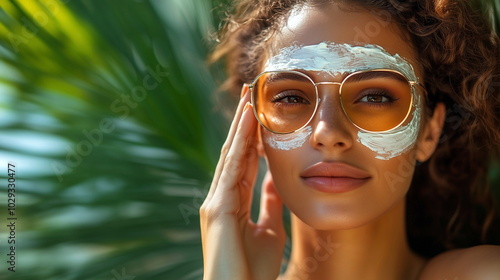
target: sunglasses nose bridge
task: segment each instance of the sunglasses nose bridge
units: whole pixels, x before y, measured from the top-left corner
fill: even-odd
[[[315,86],[322,85],[339,85],[339,86],[343,83],[341,82],[318,82],[313,84],[317,85]]]
[[[314,84],[319,95],[320,91],[320,90],[318,86],[323,85],[338,85],[339,87],[339,91],[341,86],[342,86],[342,82],[336,82],[326,81],[324,82],[315,82]]]
[[[339,103],[341,103],[340,96],[340,89],[344,82],[325,81],[323,82],[315,82],[314,84],[316,88],[318,95],[318,101],[317,106],[312,118],[316,115],[320,115],[327,119],[332,119],[335,117],[331,114],[334,112],[339,112],[344,110],[341,109],[340,111],[336,110],[331,111],[331,108],[339,108],[344,107]],[[338,86],[338,88],[325,91],[323,94],[324,99],[320,97],[322,96],[319,86],[322,85]],[[337,94],[334,94],[336,90]],[[324,111],[321,114],[320,111]],[[323,107],[323,109],[320,108]]]
[[[339,89],[338,89],[340,92],[340,87],[342,87],[343,82],[336,82],[327,81],[323,82],[315,82],[314,84],[318,93],[318,97],[320,100],[320,90],[318,86],[323,85],[335,85],[339,86]]]

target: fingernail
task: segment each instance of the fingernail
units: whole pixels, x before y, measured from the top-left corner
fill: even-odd
[[[247,102],[245,105],[243,112],[246,112],[251,106],[250,102]]]
[[[249,84],[245,83],[244,83],[241,91],[240,98],[243,98],[246,94],[248,92]]]

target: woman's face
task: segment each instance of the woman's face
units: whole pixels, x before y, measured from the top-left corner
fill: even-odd
[[[361,226],[379,217],[397,205],[402,205],[413,175],[419,132],[425,124],[420,121],[421,104],[417,101],[423,93],[417,91],[414,106],[399,132],[386,134],[363,132],[348,119],[341,106],[338,85],[326,83],[318,86],[319,105],[313,118],[305,128],[292,134],[279,135],[261,128],[260,133],[265,155],[276,187],[284,202],[299,219],[316,229],[346,229]],[[412,47],[396,24],[390,22],[390,15],[378,12],[358,11],[353,12],[341,9],[336,4],[324,6],[296,8],[281,26],[280,31],[268,42],[271,46],[263,71],[283,67],[306,74],[316,82],[340,82],[349,72],[369,68],[371,62],[374,68],[385,66],[422,78],[416,60]],[[335,57],[349,57],[350,61],[329,59]],[[322,56],[326,44],[331,47],[327,54]],[[369,55],[360,54],[374,51],[376,59]],[[399,58],[405,60],[403,64],[394,63]]]

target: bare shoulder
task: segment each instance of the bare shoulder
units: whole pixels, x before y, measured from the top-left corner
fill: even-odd
[[[463,249],[452,250],[441,254],[428,261],[424,268],[419,280],[492,280],[496,280],[500,279],[500,246],[488,245],[482,245]]]

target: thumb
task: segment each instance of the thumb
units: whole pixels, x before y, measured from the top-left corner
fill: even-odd
[[[265,176],[262,185],[262,189],[259,218],[258,222],[259,226],[266,228],[272,229],[279,233],[283,232],[284,235],[282,212],[283,214],[283,204],[281,198],[277,192],[273,181],[271,173],[268,171]]]

